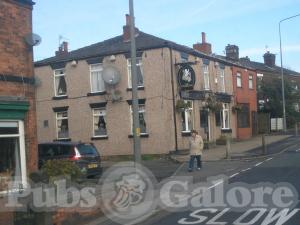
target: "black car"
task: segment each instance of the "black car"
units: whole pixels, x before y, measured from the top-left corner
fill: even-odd
[[[74,142],[52,142],[48,143],[42,143],[38,145],[38,153],[39,157],[38,164],[40,170],[44,163],[48,160],[58,159],[69,160],[73,161],[87,177],[97,176],[101,174],[102,170],[101,165],[101,159],[99,154],[96,148],[93,144],[87,144],[79,142],[78,143]]]

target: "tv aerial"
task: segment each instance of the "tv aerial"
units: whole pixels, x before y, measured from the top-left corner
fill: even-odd
[[[41,37],[37,34],[33,33],[30,33],[25,36],[25,40],[28,45],[32,47],[34,46],[38,46],[41,42],[42,41]]]
[[[121,100],[120,91],[116,90],[115,91],[115,86],[119,83],[121,79],[121,75],[119,71],[116,67],[109,65],[107,66],[105,66],[103,70],[103,79],[105,83],[111,90],[112,99],[113,101],[117,101]]]

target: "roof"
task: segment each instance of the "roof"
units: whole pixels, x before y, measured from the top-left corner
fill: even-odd
[[[16,2],[27,5],[32,6],[36,4],[31,0],[13,0]]]
[[[109,56],[109,55],[126,53],[130,52],[130,42],[124,42],[122,34],[113,38],[72,51],[65,54],[56,56],[39,61],[35,62],[35,67],[39,67],[61,62],[68,62],[74,60],[80,60],[85,59],[102,56]],[[215,61],[217,61],[226,65],[230,64],[231,66],[235,62],[230,62],[224,59],[217,57],[213,54],[212,55],[208,55],[189,47],[167,40],[158,37],[139,31],[139,34],[136,38],[136,43],[137,51],[167,47],[202,58],[206,58]],[[246,67],[241,65],[239,66]]]

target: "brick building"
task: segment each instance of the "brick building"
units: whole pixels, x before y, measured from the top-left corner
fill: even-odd
[[[37,155],[36,123],[35,100],[35,93],[33,73],[33,56],[32,47],[28,46],[25,41],[25,36],[32,32],[32,7],[34,3],[30,0],[1,0],[0,3],[0,147],[1,151],[0,160],[0,192],[3,196],[7,191],[7,182],[12,180],[21,179],[25,182],[28,173],[36,169]],[[6,213],[0,216],[0,224],[10,224],[13,215]]]
[[[35,63],[35,73],[41,84],[37,89],[37,116],[38,138],[39,142],[58,140],[67,140],[89,142],[93,142],[103,155],[123,155],[132,154],[131,82],[129,28],[129,18],[123,29],[123,34],[105,41],[73,51],[68,52],[67,43],[61,45],[55,56]],[[235,63],[218,58],[211,54],[211,46],[205,40],[191,48],[147,34],[136,29],[137,35],[136,39],[138,60],[139,93],[142,154],[163,154],[175,149],[188,149],[188,139],[191,129],[199,130],[201,135],[214,143],[221,135],[221,130],[232,130],[232,136],[236,138],[236,118],[231,109],[234,104],[231,67]],[[102,70],[108,66],[113,66],[121,75],[121,81],[117,84],[113,96],[111,88],[104,83],[102,77]],[[206,53],[199,51],[203,44]]]

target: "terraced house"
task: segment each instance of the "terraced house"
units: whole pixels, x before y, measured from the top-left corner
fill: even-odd
[[[37,90],[37,110],[38,138],[39,142],[58,140],[93,142],[103,155],[123,155],[132,154],[132,114],[131,71],[129,31],[129,19],[127,15],[127,22],[123,29],[123,35],[76,50],[69,52],[67,43],[62,43],[55,56],[35,63],[35,72],[40,84]],[[231,67],[234,63],[215,57],[211,52],[211,45],[206,42],[204,33],[202,43],[196,44],[191,48],[141,32],[136,27],[137,56],[139,103],[139,113],[141,132],[142,154],[162,154],[174,150],[188,148],[188,139],[191,129],[197,129],[209,142],[215,142],[221,135],[221,131],[231,131],[233,137],[236,138],[236,114],[231,112],[234,103]],[[120,82],[114,86],[108,86],[103,80],[103,70],[108,67],[112,67],[121,74]]]
[[[34,3],[30,0],[1,0],[0,3],[0,206],[3,207],[2,202],[2,197],[12,190],[7,183],[11,181],[21,181],[21,184],[28,180],[26,175],[37,168],[37,149],[36,126],[35,99],[35,95],[32,46],[28,45],[25,40],[32,31],[32,7]],[[0,224],[14,224],[14,215],[10,212],[0,213]]]

